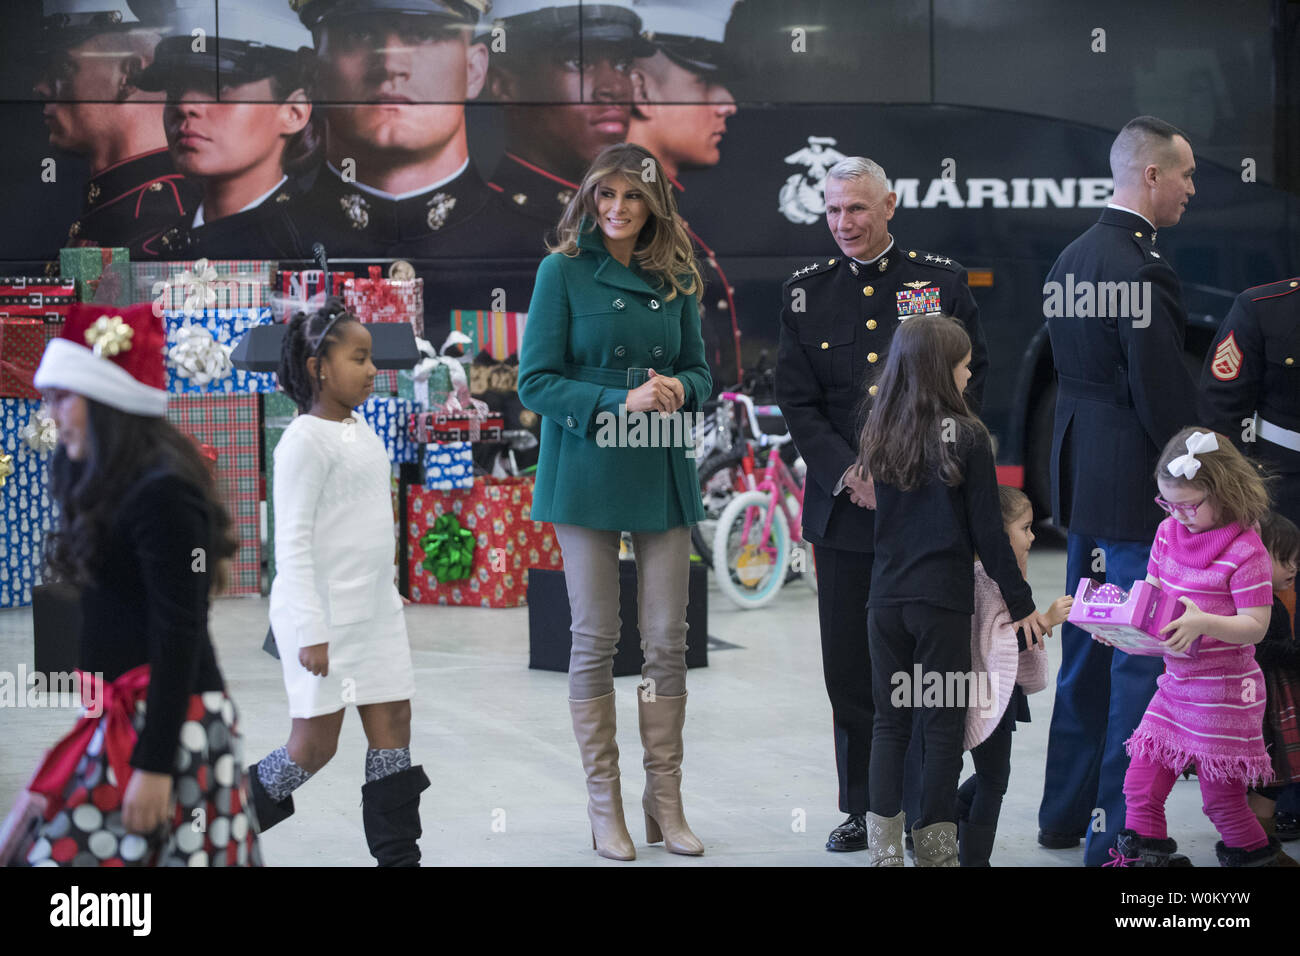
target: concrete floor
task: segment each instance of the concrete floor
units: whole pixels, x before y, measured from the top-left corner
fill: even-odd
[[[708,667],[690,671],[683,790],[689,821],[707,848],[703,858],[681,858],[645,844],[639,802],[642,781],[634,677],[616,678],[624,802],[640,865],[699,866],[862,866],[864,853],[833,854],[822,849],[828,831],[839,823],[829,707],[822,678],[814,593],[795,583],[765,609],[741,612],[710,586]],[[590,848],[583,777],[566,707],[566,674],[529,671],[527,610],[411,606],[406,611],[416,673],[412,753],[434,782],[421,803],[425,865],[625,865],[598,858]],[[295,795],[297,814],[263,837],[268,865],[372,866],[362,831],[360,801],[365,741],[358,718],[350,713],[344,724],[337,757]],[[216,602],[210,625],[227,685],[237,704],[249,762],[284,742],[289,726],[279,663],[260,650],[267,623],[266,599],[229,598]],[[1036,846],[1036,824],[1053,687],[1030,698],[1035,721],[1016,732],[1011,776],[993,860],[999,866],[1079,866],[1083,850],[1049,851]],[[0,708],[0,808],[7,809],[46,748],[71,727],[76,715],[72,708]],[[1215,866],[1215,831],[1202,813],[1195,778],[1177,783],[1168,805],[1170,833],[1197,866]],[[33,662],[30,608],[0,611],[0,670],[12,672]],[[1040,608],[1063,591],[1065,550],[1042,542],[1030,556],[1030,580]],[[1048,641],[1054,673],[1060,659],[1059,642]]]

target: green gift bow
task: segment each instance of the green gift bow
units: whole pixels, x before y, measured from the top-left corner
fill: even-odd
[[[466,579],[471,576],[475,541],[473,533],[462,527],[455,515],[445,514],[437,518],[432,528],[421,537],[419,543],[426,555],[421,565],[441,583]]]

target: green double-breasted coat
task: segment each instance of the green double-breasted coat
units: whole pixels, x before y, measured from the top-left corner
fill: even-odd
[[[699,484],[688,431],[684,442],[677,439],[683,427],[694,423],[713,386],[704,353],[697,299],[679,294],[668,301],[655,279],[633,263],[627,268],[610,255],[595,227],[581,233],[577,256],[550,254],[539,267],[521,348],[518,390],[522,403],[543,417],[532,519],[607,530],[660,531],[703,519]],[[657,412],[641,415],[645,430],[636,434],[636,416],[630,412],[621,431],[617,425],[620,404],[626,404],[630,368],[648,368],[681,380],[686,398],[676,422],[661,422]],[[649,433],[658,425],[657,438]]]

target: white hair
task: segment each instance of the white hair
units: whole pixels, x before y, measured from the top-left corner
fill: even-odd
[[[880,165],[865,157],[848,157],[834,164],[827,172],[827,179],[833,179],[839,181],[854,181],[864,178],[874,180],[884,189],[888,192],[889,184],[885,172]]]

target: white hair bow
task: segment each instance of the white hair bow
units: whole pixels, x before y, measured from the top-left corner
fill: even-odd
[[[1194,457],[1199,453],[1217,451],[1219,447],[1216,436],[1212,433],[1194,432],[1186,441],[1187,453],[1179,456],[1170,461],[1167,468],[1172,477],[1182,477],[1189,480],[1195,477],[1201,466],[1201,462]]]

